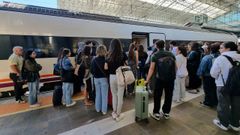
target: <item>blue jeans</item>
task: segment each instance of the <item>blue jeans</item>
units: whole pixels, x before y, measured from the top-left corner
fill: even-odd
[[[107,111],[108,94],[108,90],[109,86],[108,83],[107,78],[94,78],[94,82],[96,90],[96,91],[95,105],[96,111],[101,111],[106,113]]]
[[[63,82],[62,88],[63,90],[63,102],[67,103],[66,104],[66,105],[70,105],[72,102],[73,87],[73,83],[71,83]]]
[[[32,105],[36,104],[38,102],[37,98],[37,94],[39,89],[39,79],[38,79],[34,82],[28,82],[27,85],[28,83],[29,94],[28,101],[29,99],[29,104]]]

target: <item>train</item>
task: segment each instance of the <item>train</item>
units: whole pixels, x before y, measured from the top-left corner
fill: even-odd
[[[200,41],[208,41],[212,42],[221,41],[221,42],[230,41],[237,42],[238,40],[237,36],[231,33],[221,32],[210,30],[206,30],[198,28],[194,28],[175,26],[157,24],[145,23],[136,21],[124,20],[118,17],[107,16],[87,13],[74,13],[67,10],[56,9],[25,5],[15,6],[10,6],[2,5],[0,8],[0,51],[0,92],[13,91],[13,84],[9,77],[10,67],[9,69],[8,57],[11,55],[13,46],[23,46],[24,50],[29,49],[35,49],[38,55],[37,62],[43,66],[43,70],[40,72],[41,76],[41,86],[50,85],[48,84],[55,83],[61,79],[57,76],[53,76],[53,66],[57,60],[57,54],[60,48],[64,47],[69,48],[74,52],[77,50],[77,43],[82,42],[91,41],[96,46],[100,44],[108,46],[112,38],[117,38],[122,41],[124,50],[126,50],[132,41],[138,41],[138,43],[144,45],[145,49],[150,46],[152,46],[155,40],[160,39],[167,41],[172,41],[172,40],[181,42]]]

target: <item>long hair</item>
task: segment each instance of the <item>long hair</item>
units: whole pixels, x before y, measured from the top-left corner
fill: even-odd
[[[123,51],[121,41],[118,39],[112,39],[110,45],[109,51],[108,58],[110,62],[120,61],[123,57]]]
[[[144,49],[143,45],[140,45],[138,48],[138,53],[139,57],[143,57],[144,55]]]
[[[27,50],[27,52],[25,54],[24,59],[27,60],[33,60],[33,58],[31,56],[34,51],[35,50]]]
[[[89,46],[85,46],[82,53],[84,56],[90,56],[91,54],[91,47]]]
[[[64,48],[62,52],[62,58],[66,57],[70,52],[70,50],[66,48]]]
[[[182,45],[177,47],[179,48],[178,49],[184,57],[187,57],[187,49]]]
[[[128,54],[129,60],[134,60],[134,56],[135,46],[134,44],[130,44],[129,51],[129,56]]]
[[[58,53],[58,57],[57,61],[60,61],[58,60],[62,59],[63,52],[64,48],[63,47],[61,48],[60,49]]]

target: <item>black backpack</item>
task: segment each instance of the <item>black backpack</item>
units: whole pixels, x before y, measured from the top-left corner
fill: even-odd
[[[174,58],[173,58],[170,56],[164,56],[166,57],[162,57],[158,59],[157,64],[157,75],[156,77],[162,81],[171,81],[175,80],[176,76],[176,64]]]
[[[240,82],[239,84],[240,80],[240,62],[238,61],[232,61],[234,60],[230,57],[225,55],[222,56],[225,56],[227,58],[232,65],[232,68],[230,68],[228,77],[226,81],[226,83],[223,78],[224,77],[222,77],[224,85],[224,93],[226,93],[233,96],[240,96]]]

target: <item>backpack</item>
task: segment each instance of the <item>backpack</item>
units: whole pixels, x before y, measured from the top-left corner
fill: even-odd
[[[222,56],[225,56],[232,65],[232,66],[229,70],[228,79],[227,77],[226,83],[224,80],[222,75],[221,74],[224,86],[224,88],[223,92],[233,96],[240,96],[240,82],[239,84],[240,80],[240,62],[238,61],[232,61],[234,60],[230,57],[225,55]]]
[[[162,57],[157,60],[157,75],[156,77],[162,81],[170,81],[175,80],[176,76],[176,64],[174,59],[170,56],[164,56],[166,57]]]

